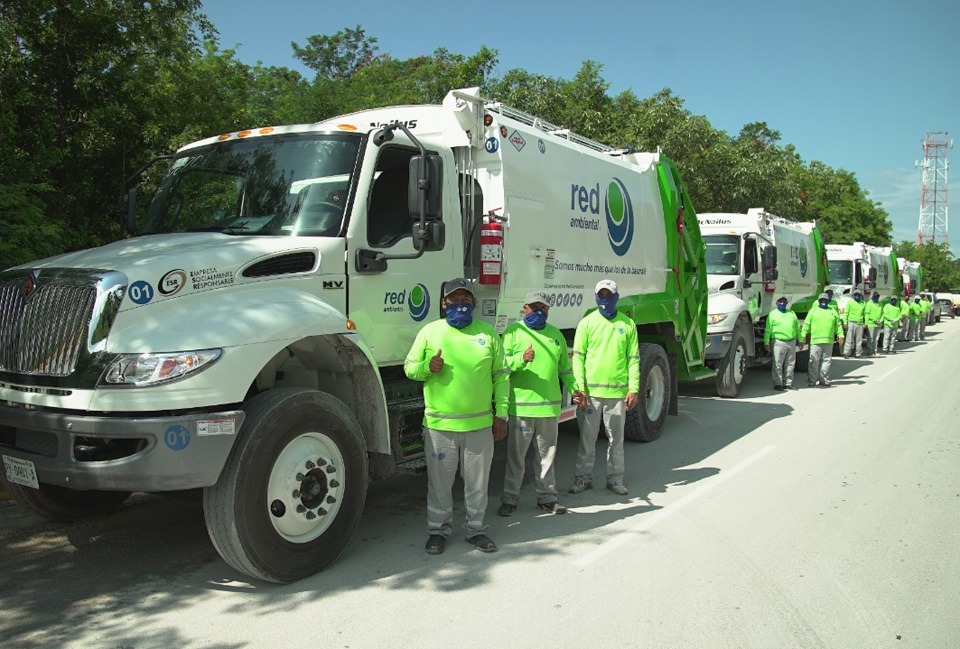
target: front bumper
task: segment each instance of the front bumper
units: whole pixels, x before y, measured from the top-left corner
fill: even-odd
[[[708,333],[706,337],[705,356],[705,360],[715,360],[724,357],[727,353],[730,347],[732,340],[732,332],[718,333]]]
[[[113,417],[37,410],[3,404],[0,408],[0,454],[33,462],[39,482],[73,488],[124,491],[168,491],[211,486],[217,481],[246,415],[241,409],[154,417]]]

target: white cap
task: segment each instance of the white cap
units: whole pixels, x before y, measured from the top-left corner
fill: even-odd
[[[601,289],[608,289],[612,293],[617,293],[618,289],[617,284],[613,280],[607,279],[603,279],[597,283],[595,289],[594,293],[597,294],[599,293]]]
[[[523,304],[528,305],[535,303],[542,303],[548,306],[550,305],[549,296],[544,291],[538,290],[533,290],[529,292],[528,291]]]

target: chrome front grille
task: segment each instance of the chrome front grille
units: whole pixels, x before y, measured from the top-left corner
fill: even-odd
[[[126,277],[120,273],[108,271],[89,271],[69,269],[43,269],[35,271],[11,270],[0,273],[0,373],[62,379],[78,371],[86,376],[96,356],[104,351],[106,339],[125,293]]]

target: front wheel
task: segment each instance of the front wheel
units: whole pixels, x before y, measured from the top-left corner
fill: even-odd
[[[649,442],[657,439],[661,435],[667,415],[671,394],[670,368],[668,358],[663,348],[656,344],[640,343],[640,391],[637,405],[633,410],[627,411],[624,432],[625,438],[632,441]]]
[[[357,527],[365,499],[367,486],[367,454],[359,423],[344,403],[328,394],[302,388],[283,388],[256,395],[243,409],[248,414],[218,483],[204,490],[203,503],[208,534],[223,559],[232,567],[255,578],[274,583],[288,583],[311,575],[328,566],[340,555]]]
[[[80,490],[40,483],[39,490],[9,482],[0,477],[8,494],[30,510],[50,520],[61,522],[72,522],[109,513],[120,507],[130,495],[129,491]]]
[[[726,354],[717,364],[716,385],[716,391],[719,396],[726,398],[734,398],[740,394],[745,377],[748,360],[746,342],[740,330],[736,328],[732,335],[731,345]]]

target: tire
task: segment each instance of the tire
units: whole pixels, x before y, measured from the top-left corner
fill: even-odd
[[[218,482],[203,492],[203,507],[208,534],[221,557],[234,569],[266,582],[289,583],[314,574],[331,564],[343,551],[357,527],[365,501],[368,479],[366,446],[357,419],[344,403],[328,394],[304,388],[282,388],[259,394],[243,406],[247,416]]]
[[[810,354],[809,347],[808,345],[804,350],[797,350],[795,358],[795,372],[801,372],[805,373],[808,371]]]
[[[625,439],[640,442],[650,442],[659,438],[663,430],[668,411],[671,395],[671,376],[668,358],[663,348],[656,344],[642,343],[638,346],[640,350],[640,392],[637,406],[627,412],[625,422]]]
[[[717,395],[724,398],[735,398],[740,394],[743,384],[748,361],[746,343],[740,330],[735,328],[727,354],[717,363],[716,388]]]
[[[53,521],[62,522],[73,522],[110,513],[120,507],[131,494],[127,491],[78,490],[42,483],[36,489],[12,483],[1,478],[7,493],[21,504],[35,513]]]

